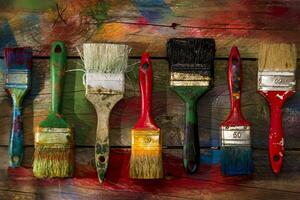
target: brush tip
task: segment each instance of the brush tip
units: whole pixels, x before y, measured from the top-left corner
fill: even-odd
[[[222,147],[221,150],[221,170],[223,175],[227,176],[244,175],[248,175],[252,174],[254,170],[252,156],[252,152],[251,147]]]

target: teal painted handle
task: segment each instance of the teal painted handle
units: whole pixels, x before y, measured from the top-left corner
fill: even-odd
[[[60,114],[61,101],[63,77],[64,77],[64,67],[66,66],[67,60],[67,55],[65,47],[64,42],[53,42],[52,45],[50,60],[51,72],[51,83],[52,99],[51,112],[55,114]]]
[[[13,97],[13,112],[12,110],[13,117],[13,121],[11,133],[9,143],[9,166],[14,168],[22,166],[21,165],[23,156],[24,148],[23,144],[24,142],[24,136],[22,126],[22,119],[21,112],[20,101],[14,99]]]
[[[183,156],[184,166],[187,172],[191,174],[196,172],[198,168],[199,159],[200,155],[199,148],[198,129],[197,116],[197,103],[196,99],[195,101],[189,100],[191,101],[186,101],[186,116],[185,129],[183,149]]]

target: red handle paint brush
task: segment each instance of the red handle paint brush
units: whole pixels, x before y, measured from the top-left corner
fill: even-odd
[[[232,47],[231,52],[229,56],[228,69],[228,82],[231,107],[230,113],[226,121],[221,124],[221,167],[223,175],[234,175],[251,174],[253,171],[253,167],[251,146],[250,127],[250,123],[246,121],[241,111],[241,103],[242,83],[243,79],[241,59],[237,47]]]
[[[284,148],[284,137],[282,125],[282,106],[287,99],[295,93],[295,73],[297,58],[297,52],[294,44],[276,43],[274,44],[261,44],[258,57],[258,90],[261,95],[265,97],[269,104],[270,110],[270,120],[269,143],[269,158],[272,169],[275,174],[279,173],[283,164]]]
[[[130,177],[140,179],[155,179],[163,177],[162,150],[162,140],[160,132],[160,128],[156,124],[151,114],[152,94],[152,81],[153,77],[152,66],[150,59],[149,53],[144,53],[142,56],[141,62],[139,70],[139,76],[141,96],[142,105],[140,118],[137,123],[132,130],[132,148],[130,164]]]

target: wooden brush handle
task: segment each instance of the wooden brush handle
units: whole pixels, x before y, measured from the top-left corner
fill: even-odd
[[[95,160],[97,171],[99,182],[102,183],[105,177],[108,165],[109,159],[109,121],[110,113],[113,108],[117,102],[121,100],[123,98],[123,94],[97,94],[93,93],[89,94],[90,93],[86,94],[86,98],[93,104],[96,110],[98,120],[97,121],[96,139],[95,146]]]
[[[53,42],[52,44],[50,61],[51,73],[51,83],[52,99],[51,112],[59,115],[60,113],[61,102],[62,98],[61,98],[63,86],[64,69],[66,65],[67,59],[67,55],[65,47],[64,42]]]
[[[14,95],[13,96],[13,112],[12,110],[13,116],[13,121],[10,138],[9,143],[9,166],[14,168],[16,167],[20,167],[21,165],[23,156],[24,148],[23,143],[24,145],[24,138],[22,125],[21,106],[22,99],[18,98]]]
[[[183,160],[184,166],[187,172],[191,174],[197,172],[200,154],[199,149],[198,125],[197,110],[197,99],[193,100],[191,99],[186,101],[186,119],[185,128],[183,151]]]
[[[284,149],[284,135],[282,125],[282,107],[287,98],[291,96],[296,92],[292,91],[260,91],[259,93],[263,95],[267,100],[269,104],[270,110],[270,119],[269,142],[269,158],[272,169],[275,174],[278,174],[280,171],[283,163]]]
[[[144,53],[142,56],[140,65],[139,70],[139,83],[141,94],[142,105],[141,114],[140,118],[138,122],[135,126],[134,129],[140,129],[138,128],[144,129],[142,128],[158,129],[158,128],[151,114],[152,98],[152,83],[153,75],[152,66],[149,53]]]

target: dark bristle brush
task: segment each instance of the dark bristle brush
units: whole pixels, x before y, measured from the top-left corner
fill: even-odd
[[[197,172],[200,155],[198,131],[197,104],[199,97],[209,90],[211,88],[213,81],[215,47],[215,42],[213,39],[201,38],[172,38],[167,43],[167,56],[168,56],[171,74],[171,82],[170,80],[171,89],[177,93],[186,104],[186,119],[183,146],[183,163],[185,168],[188,173],[193,173]]]

